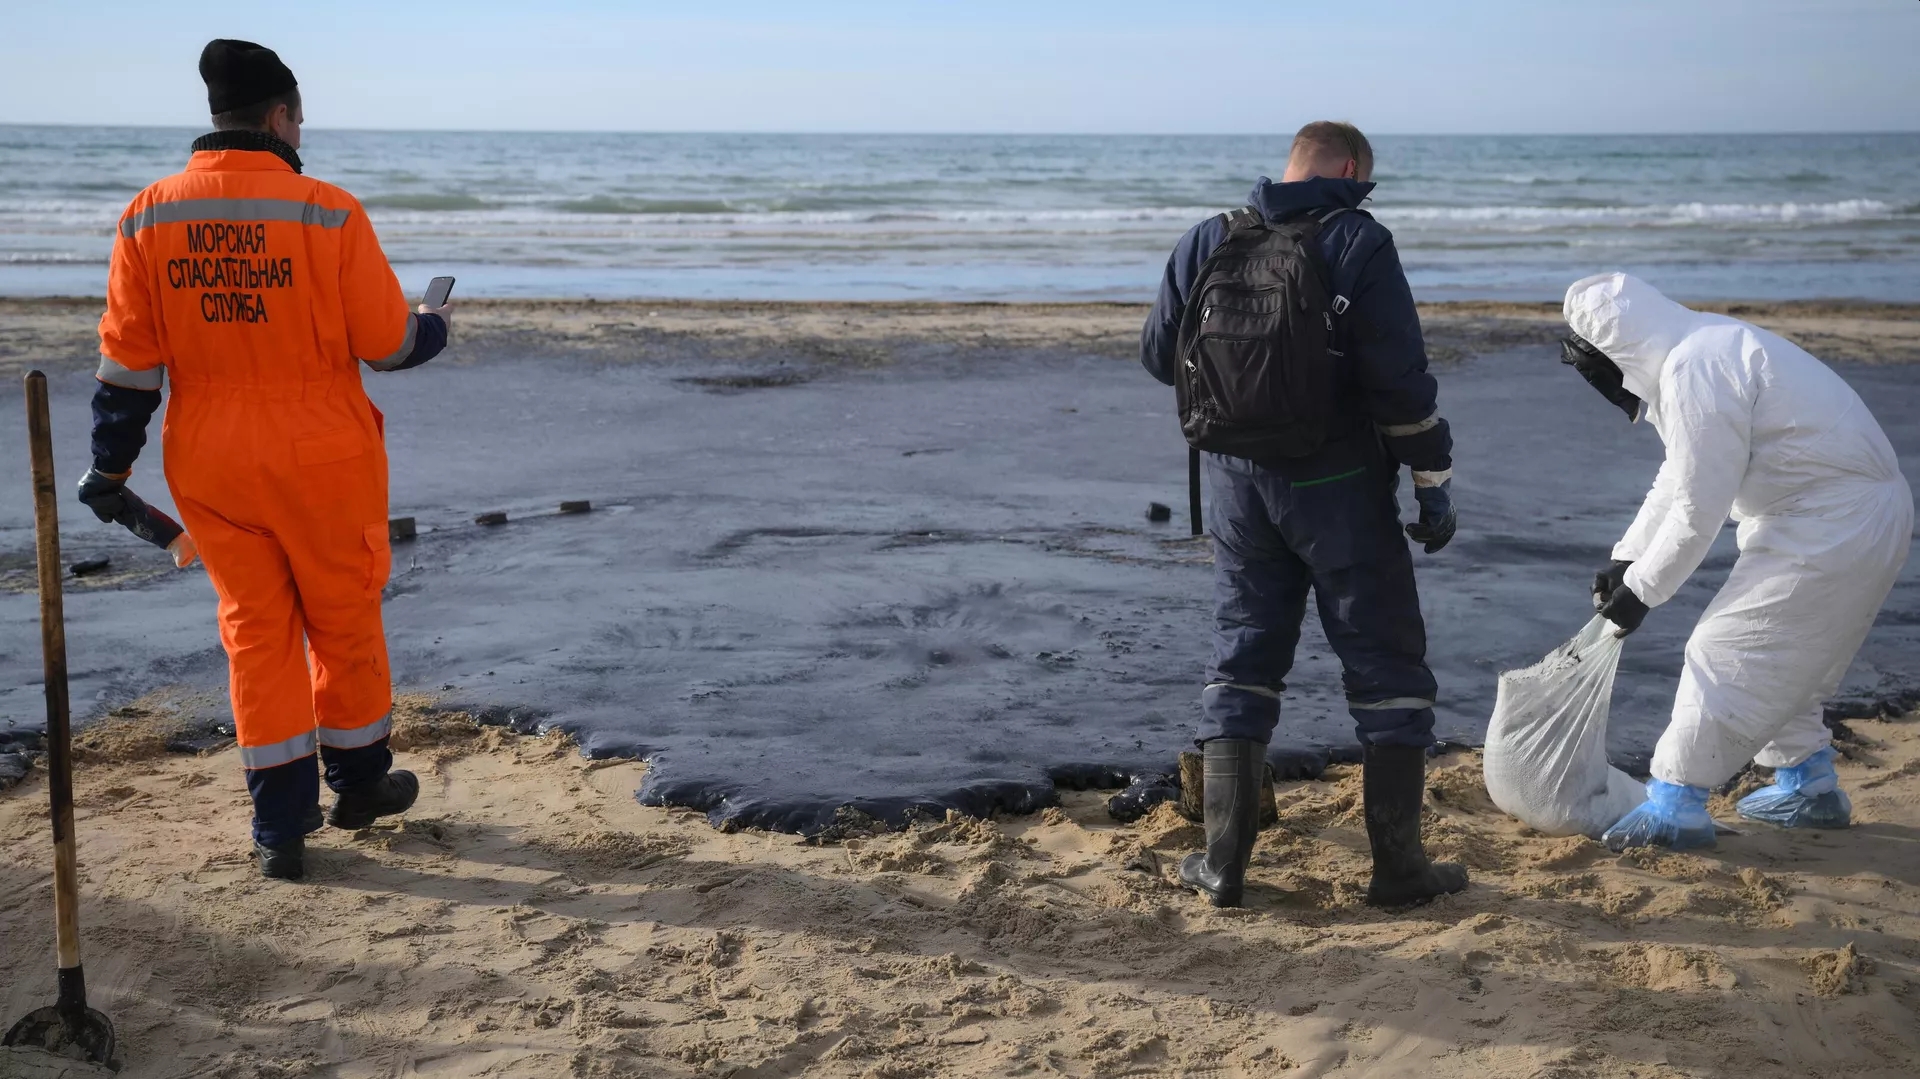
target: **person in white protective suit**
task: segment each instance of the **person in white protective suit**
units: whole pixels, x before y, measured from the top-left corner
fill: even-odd
[[[1689,639],[1672,719],[1655,748],[1646,803],[1615,824],[1602,838],[1615,850],[1641,845],[1712,846],[1716,836],[1706,797],[1751,761],[1775,769],[1775,782],[1738,803],[1742,817],[1797,827],[1846,827],[1851,805],[1838,786],[1822,702],[1837,688],[1904,564],[1913,536],[1913,498],[1887,437],[1853,388],[1813,356],[1775,334],[1730,317],[1692,312],[1631,275],[1610,272],[1579,280],[1567,291],[1563,313],[1575,335],[1564,343],[1567,361],[1633,418],[1645,411],[1666,447],[1666,458],[1636,519],[1595,581],[1595,603],[1624,636],[1638,627],[1649,609],[1670,599],[1702,561],[1730,515],[1738,524],[1739,559]]]

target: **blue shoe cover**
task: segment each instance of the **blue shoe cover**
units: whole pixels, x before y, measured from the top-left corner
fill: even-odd
[[[1636,847],[1651,846],[1685,849],[1713,847],[1717,843],[1715,823],[1706,808],[1710,792],[1707,788],[1673,784],[1651,778],[1647,783],[1648,800],[1622,818],[1603,833],[1601,839],[1610,850],[1617,852]]]
[[[1851,803],[1847,795],[1839,789],[1832,747],[1825,747],[1797,766],[1776,769],[1773,784],[1756,791],[1737,802],[1737,811],[1742,818],[1789,828],[1841,829],[1850,826]]]

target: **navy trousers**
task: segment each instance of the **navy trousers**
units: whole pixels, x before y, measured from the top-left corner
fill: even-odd
[[[309,755],[280,766],[246,770],[247,783],[254,806],[253,835],[262,845],[279,846],[312,832],[312,820],[318,808],[321,761]],[[327,785],[336,793],[381,779],[389,772],[393,758],[386,738],[367,745],[349,749],[320,746]]]
[[[1347,702],[1362,744],[1427,746],[1433,744],[1435,680],[1425,661],[1426,642],[1408,542],[1403,534],[1395,492],[1399,471],[1383,457],[1366,467],[1324,479],[1290,483],[1271,470],[1243,459],[1208,453],[1205,482],[1215,563],[1216,602],[1213,658],[1203,696],[1199,743],[1218,737],[1270,742],[1312,592],[1327,639],[1341,662]]]

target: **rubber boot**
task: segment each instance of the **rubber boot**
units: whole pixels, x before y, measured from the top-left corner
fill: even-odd
[[[339,792],[327,816],[327,823],[336,829],[356,830],[371,826],[377,818],[404,812],[414,804],[419,792],[419,783],[415,774],[405,770],[394,770],[376,779]]]
[[[254,850],[262,876],[271,879],[298,881],[304,879],[304,839],[298,838],[272,847],[255,841]]]
[[[1265,745],[1249,740],[1215,738],[1204,743],[1203,813],[1207,847],[1205,852],[1192,854],[1183,860],[1178,873],[1183,883],[1203,894],[1214,907],[1238,907],[1242,902],[1245,875],[1258,828],[1259,797],[1265,764]]]
[[[1419,746],[1369,745],[1363,753],[1363,793],[1365,818],[1373,859],[1373,871],[1366,902],[1377,907],[1399,907],[1425,902],[1439,895],[1464,891],[1468,882],[1466,867],[1453,863],[1429,862],[1421,840],[1421,816],[1425,787],[1426,749]]]

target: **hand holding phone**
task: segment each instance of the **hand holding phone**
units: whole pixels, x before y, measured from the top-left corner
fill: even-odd
[[[451,276],[437,276],[430,281],[423,300],[423,306],[432,309],[436,309],[446,306],[455,282],[455,278]]]
[[[451,324],[451,307],[448,301],[455,279],[451,276],[439,276],[431,279],[422,303],[417,309],[420,314],[436,314],[446,323],[450,334]]]

